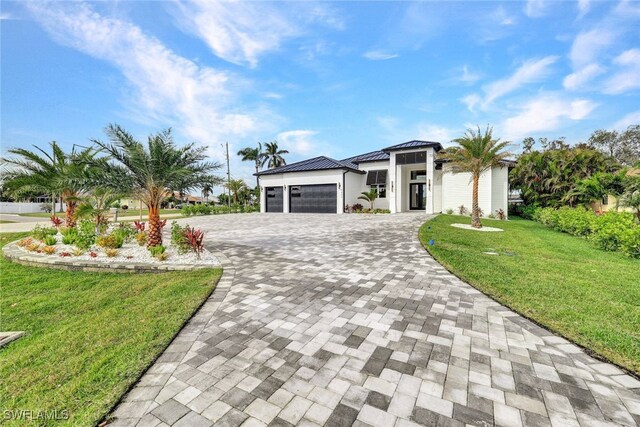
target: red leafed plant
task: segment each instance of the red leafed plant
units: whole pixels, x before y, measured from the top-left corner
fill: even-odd
[[[134,220],[134,224],[136,231],[140,232],[144,232],[145,230],[146,224],[145,222],[141,222],[136,220],[135,222]]]
[[[185,232],[185,237],[192,250],[197,255],[198,259],[204,249],[203,239],[204,241],[204,233],[202,230],[188,227]]]
[[[92,258],[95,258],[99,255],[95,252],[91,251],[89,254]]]
[[[71,255],[71,253],[67,252],[61,252],[60,255],[62,257],[70,257]]]
[[[167,222],[166,218],[165,220],[159,221],[159,225],[160,229],[163,229],[165,226]]]
[[[50,219],[52,223],[56,228],[60,226],[63,222],[62,219],[61,219],[54,215],[51,215]]]

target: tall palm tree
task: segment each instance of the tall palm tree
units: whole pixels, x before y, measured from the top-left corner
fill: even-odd
[[[201,192],[207,203],[208,203],[208,199],[211,194],[212,194],[213,190],[213,185],[210,183],[204,183],[201,188]]]
[[[450,149],[443,153],[442,157],[450,162],[454,172],[467,172],[471,173],[473,185],[472,188],[472,211],[471,218],[473,227],[478,228],[482,227],[480,220],[480,211],[478,201],[478,196],[479,180],[482,173],[497,165],[503,160],[508,157],[510,153],[503,151],[510,143],[506,141],[501,143],[499,139],[494,139],[492,133],[493,130],[489,125],[483,133],[478,126],[477,132],[472,129],[468,129],[463,137],[452,140],[459,145]]]
[[[3,159],[3,161],[16,167],[11,171],[7,173],[5,185],[8,191],[16,197],[26,193],[39,192],[60,196],[66,205],[65,222],[66,227],[74,227],[76,222],[77,196],[91,187],[95,180],[101,168],[96,167],[94,158],[97,152],[94,148],[85,148],[79,151],[74,148],[70,153],[65,153],[57,142],[50,142],[51,154],[36,146],[34,152],[21,148],[11,149],[7,152],[20,157]]]
[[[281,166],[286,165],[286,161],[283,156],[285,154],[289,154],[288,150],[279,150],[277,141],[265,143],[265,148],[264,152],[262,156],[262,166],[264,167],[266,163],[269,168],[273,168]]]
[[[247,188],[245,181],[241,179],[232,179],[224,185],[231,191],[233,199],[233,203],[237,205],[238,203],[238,194]]]
[[[144,202],[148,209],[149,234],[147,240],[147,247],[162,245],[162,225],[159,214],[162,201],[167,195],[167,191],[176,188],[188,191],[214,179],[209,173],[220,168],[220,164],[206,161],[206,147],[197,147],[193,142],[180,147],[176,146],[170,128],[150,135],[146,145],[138,141],[118,125],[112,124],[105,129],[110,142],[93,141],[100,147],[107,152],[113,161],[108,164],[108,170],[111,181],[119,188],[125,189]]]
[[[262,147],[262,143],[259,142],[257,147],[247,147],[242,149],[237,152],[237,155],[240,156],[242,161],[250,161],[254,162],[255,170],[257,174],[261,167],[264,153]],[[256,186],[260,185],[259,184],[258,178],[256,175]]]
[[[374,211],[374,203],[375,201],[378,197],[378,193],[376,189],[371,189],[367,192],[362,192],[358,199],[365,200],[370,203],[370,209]]]

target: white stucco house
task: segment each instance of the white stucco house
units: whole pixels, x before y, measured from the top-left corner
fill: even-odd
[[[472,186],[470,173],[454,173],[449,165],[437,158],[437,153],[444,147],[438,142],[414,140],[375,151],[341,160],[321,156],[256,173],[261,189],[261,211],[285,213],[344,213],[345,205],[362,204],[367,208],[367,202],[357,199],[360,194],[372,188],[377,189],[379,197],[375,202],[375,208],[388,209],[393,213],[412,211],[423,211],[427,213],[437,213],[452,209],[457,212],[459,206],[463,205],[470,210],[472,202]],[[511,162],[505,162],[483,173],[479,185],[479,205],[486,216],[501,208],[506,214],[508,199],[508,173]]]

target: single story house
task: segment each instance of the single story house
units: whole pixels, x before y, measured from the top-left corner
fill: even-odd
[[[472,186],[470,173],[455,173],[447,163],[438,158],[437,154],[444,147],[438,142],[414,140],[342,160],[321,156],[256,173],[261,189],[261,212],[308,213],[344,213],[346,205],[361,204],[368,208],[368,203],[357,197],[373,188],[379,193],[374,208],[388,209],[393,213],[412,211],[422,211],[428,213],[437,213],[453,209],[456,213],[461,205],[470,210],[472,203]],[[485,216],[502,208],[506,215],[508,200],[508,172],[512,162],[504,162],[482,174],[479,184],[479,204]]]

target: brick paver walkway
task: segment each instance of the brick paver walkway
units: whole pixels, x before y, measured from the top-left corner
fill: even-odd
[[[196,217],[186,222],[206,228],[211,244],[226,254],[226,273],[214,295],[115,411],[116,424],[193,426],[326,425],[331,426],[496,425],[507,426],[530,425],[578,426],[633,425],[640,422],[640,382],[612,365],[591,358],[579,348],[528,321],[452,276],[423,250],[416,235],[425,215],[255,215]]]

